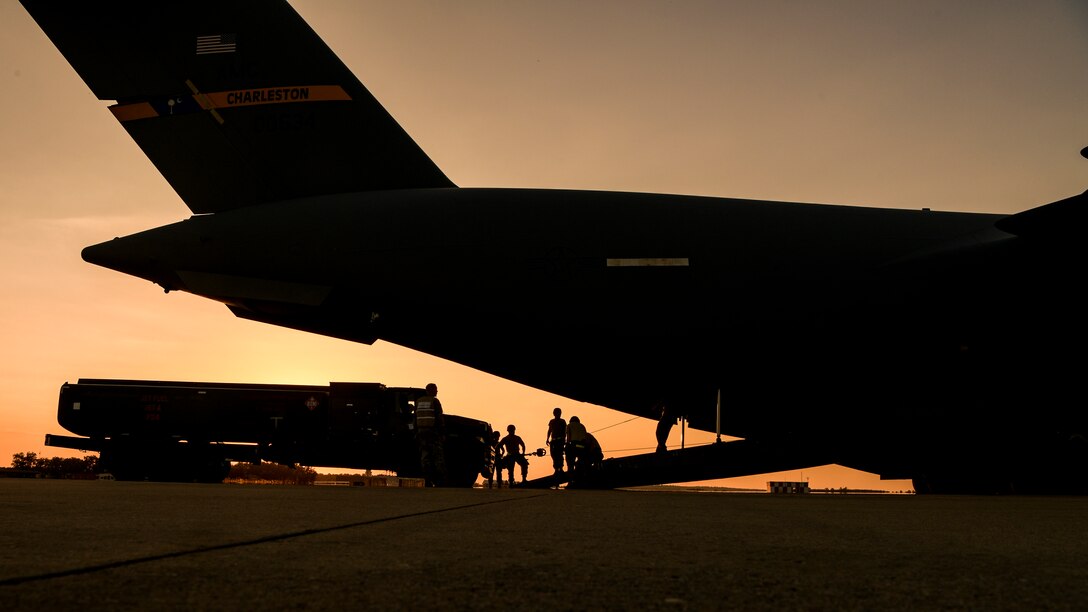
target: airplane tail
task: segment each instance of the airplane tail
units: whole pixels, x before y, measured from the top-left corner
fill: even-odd
[[[198,0],[180,3],[112,2],[60,2],[48,0],[21,0],[22,4],[99,99],[117,102],[109,109],[194,213],[212,213],[266,202],[333,193],[391,189],[455,187],[285,0]]]

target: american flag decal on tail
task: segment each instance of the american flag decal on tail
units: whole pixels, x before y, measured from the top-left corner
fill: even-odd
[[[234,53],[236,50],[236,34],[213,34],[215,35],[196,36],[196,55],[202,55],[228,53]]]

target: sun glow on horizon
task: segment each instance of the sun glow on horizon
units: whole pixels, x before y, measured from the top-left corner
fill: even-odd
[[[634,12],[628,2],[431,4],[296,0],[292,4],[452,181],[458,185],[600,189],[1005,214],[1018,212],[1084,191],[1088,167],[1078,155],[1088,131],[1088,13],[1077,3],[1010,3],[985,9],[933,0],[901,4],[850,2],[827,6],[789,2],[723,3],[644,3]],[[546,424],[555,405],[597,429],[606,452],[630,454],[653,448],[655,422],[602,408],[549,394],[383,341],[369,346],[238,319],[221,304],[152,285],[81,261],[83,247],[187,218],[191,212],[18,3],[0,4],[2,75],[0,193],[0,322],[6,350],[0,361],[0,465],[17,452],[76,457],[78,452],[44,446],[45,433],[63,433],[56,420],[58,389],[67,380],[101,378],[326,385],[332,382],[368,382],[417,387],[436,381],[447,411],[486,420],[498,429],[514,422],[530,447],[545,446]],[[810,481],[813,488],[905,489],[911,485],[838,466],[824,466],[778,474],[773,479]],[[760,489],[772,474],[713,482]],[[711,443],[715,433],[687,429],[686,445]],[[530,462],[530,478],[550,472],[549,457]],[[679,446],[680,428],[673,429],[669,445]]]

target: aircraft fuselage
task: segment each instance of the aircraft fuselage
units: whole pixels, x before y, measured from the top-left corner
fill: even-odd
[[[837,441],[847,464],[854,446],[905,446],[911,434],[939,413],[950,436],[1024,399],[1028,389],[997,393],[1019,371],[1054,365],[1052,340],[1034,332],[1046,328],[1045,317],[1039,292],[1066,291],[1035,269],[1026,253],[1047,249],[994,229],[995,215],[898,210],[629,193],[490,189],[428,189],[347,194],[281,202],[205,215],[87,248],[83,256],[89,261],[225,303],[239,316],[368,343],[380,338],[564,396],[650,417],[658,399],[679,407],[694,427],[712,430],[718,389],[727,408],[722,433],[753,438],[772,433],[820,434]],[[863,426],[874,411],[899,429],[877,445]],[[995,325],[1007,329],[993,340]]]

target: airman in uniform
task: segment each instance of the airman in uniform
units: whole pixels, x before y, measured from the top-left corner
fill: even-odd
[[[438,390],[436,384],[430,382],[426,387],[426,394],[418,398],[415,403],[415,422],[416,434],[420,456],[420,463],[427,486],[444,486],[446,478],[446,471],[444,459],[444,443],[445,433],[443,409],[437,397]]]

